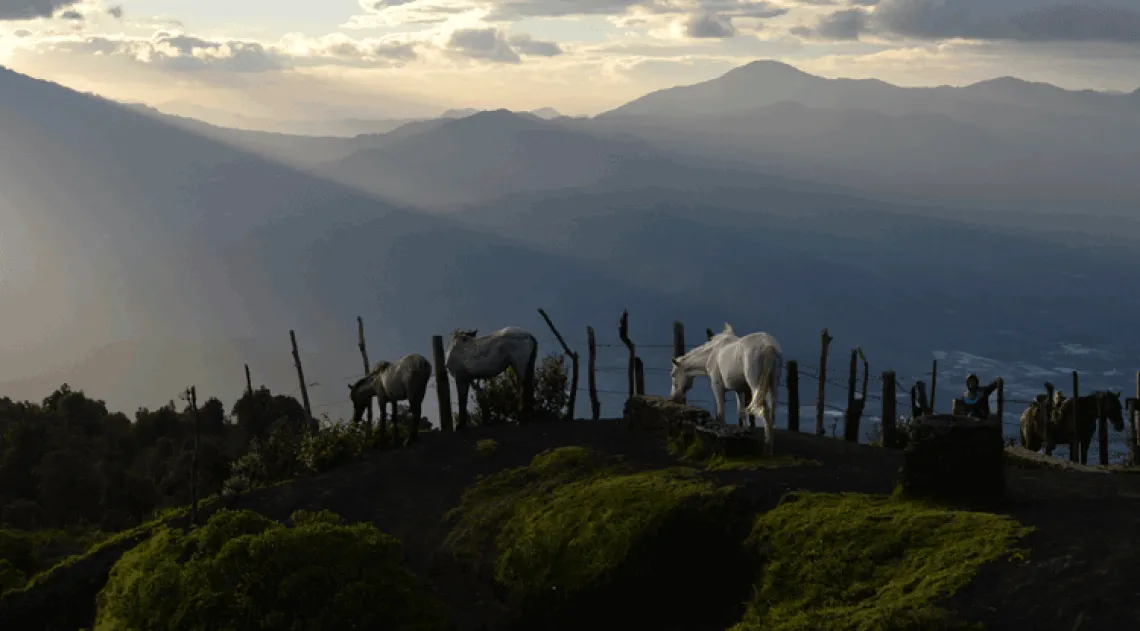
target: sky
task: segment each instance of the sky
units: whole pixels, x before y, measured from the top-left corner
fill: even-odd
[[[657,89],[707,80],[755,59],[776,59],[823,77],[877,78],[898,85],[963,85],[1007,74],[1075,89],[1130,90],[1140,88],[1140,0],[274,0],[0,0],[0,63],[17,71],[118,100],[145,103],[166,111],[209,119],[215,114],[277,120],[430,117],[452,107],[527,109],[552,107],[567,115],[592,115]]]

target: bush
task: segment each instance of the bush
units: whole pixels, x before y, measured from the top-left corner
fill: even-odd
[[[520,628],[573,629],[604,618],[611,628],[688,628],[678,622],[691,615],[708,621],[709,611],[730,610],[744,598],[752,568],[740,547],[752,521],[730,497],[732,487],[717,487],[690,469],[635,471],[613,459],[580,447],[567,447],[540,453],[529,465],[483,478],[465,493],[458,508],[447,517],[456,523],[444,544],[460,562],[492,575],[521,616]],[[701,602],[704,606],[680,613],[660,602]]]
[[[972,579],[980,566],[1007,554],[1013,541],[1030,531],[1006,516],[949,510],[919,503],[855,494],[788,494],[777,508],[758,517],[748,544],[766,560],[744,619],[729,631],[813,631],[820,628],[838,631],[899,631],[913,629],[944,631],[972,628],[949,611],[938,608],[938,604]]]
[[[485,382],[480,389],[475,391],[475,411],[471,419],[472,424],[481,426],[518,422],[522,391],[513,368],[509,368],[501,374]],[[536,367],[534,389],[535,419],[549,420],[563,418],[569,399],[569,379],[564,355],[551,353]]]
[[[402,543],[367,524],[344,525],[334,513],[297,511],[291,518],[291,528],[248,511],[218,510],[204,526],[187,534],[161,526],[152,537],[124,555],[111,570],[110,578],[97,599],[96,629],[168,630],[247,629],[323,631],[390,628],[412,631],[441,631],[450,627],[450,619],[424,582],[404,567]]]

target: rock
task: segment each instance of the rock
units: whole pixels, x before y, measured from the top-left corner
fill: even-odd
[[[666,433],[668,438],[685,451],[696,439],[700,439],[703,453],[707,456],[718,454],[728,457],[737,457],[762,453],[763,444],[749,429],[715,423],[707,410],[695,407],[674,403],[665,398],[654,396],[636,396],[629,399],[625,406],[625,419],[630,428]]]
[[[664,431],[670,427],[685,423],[696,425],[701,425],[711,422],[711,416],[708,411],[700,408],[674,403],[663,397],[644,395],[638,395],[628,399],[624,407],[624,417],[628,427],[651,431]]]
[[[1005,451],[1000,421],[994,419],[982,420],[961,416],[940,414],[921,417],[913,421],[909,443],[904,451],[904,463],[900,470],[898,479],[901,493],[907,497],[946,501],[950,503],[990,507],[1005,502]]]

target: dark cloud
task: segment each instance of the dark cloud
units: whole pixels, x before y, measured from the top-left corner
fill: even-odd
[[[734,37],[737,32],[730,18],[705,13],[692,16],[685,22],[685,35],[691,38],[704,39],[720,39]]]
[[[21,20],[45,17],[51,17],[59,10],[68,8],[79,3],[79,0],[0,0],[0,21],[11,20]]]
[[[845,9],[823,17],[811,31],[811,35],[828,39],[857,39],[861,34],[870,33],[936,40],[956,38],[986,40],[1061,42],[1099,42],[1140,43],[1140,2],[1132,0],[927,0],[881,0],[873,10]],[[852,0],[852,4],[875,6],[868,0]]]
[[[84,15],[74,10],[67,10],[62,12],[57,16],[61,19],[68,20],[77,20],[81,21],[84,20]]]
[[[857,40],[860,34],[865,31],[869,17],[866,11],[859,9],[848,9],[835,12],[821,18],[815,28],[820,37],[833,40]]]
[[[495,63],[517,64],[521,62],[521,56],[555,56],[561,54],[562,50],[556,43],[536,40],[527,35],[519,35],[508,38],[502,31],[496,28],[472,28],[455,30],[446,44],[446,49],[453,54],[473,59]]]
[[[121,19],[124,14],[122,6],[118,5],[110,7],[106,10],[108,14],[117,19]]]

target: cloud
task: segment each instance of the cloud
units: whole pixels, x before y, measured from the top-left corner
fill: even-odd
[[[58,10],[66,9],[80,3],[83,0],[0,0],[0,21],[28,20],[37,18],[50,17]]]
[[[534,40],[528,35],[523,34],[509,38],[509,42],[520,54],[528,56],[536,56],[551,57],[560,55],[564,52],[557,43],[553,42]]]
[[[404,64],[417,58],[416,43],[378,40],[355,40],[337,33],[320,38],[309,38],[299,34],[288,34],[275,44],[267,45],[253,41],[229,40],[211,40],[179,33],[160,31],[149,38],[91,36],[76,38],[41,39],[33,44],[35,52],[84,54],[125,57],[137,62],[173,71],[190,71],[211,68],[240,73],[257,73],[289,68],[328,65],[341,65],[363,67],[387,67]]]
[[[703,38],[714,39],[730,38],[736,35],[737,31],[729,18],[707,13],[692,16],[685,22],[685,33],[687,37],[699,39]]]
[[[75,20],[80,21],[84,20],[84,15],[78,11],[72,10],[67,10],[62,12],[57,16],[61,19],[68,20]]]
[[[562,50],[556,43],[536,40],[527,35],[519,35],[508,38],[500,29],[490,27],[459,29],[453,32],[447,42],[446,49],[450,54],[494,63],[517,64],[521,62],[521,56],[541,56],[550,57],[562,54]]]
[[[109,7],[106,11],[107,14],[117,19],[122,19],[124,14],[123,8],[120,4],[115,6]]]
[[[1140,8],[1134,0],[900,0],[881,0],[873,9],[855,8],[840,10],[820,18],[813,29],[796,29],[796,33],[828,39],[857,39],[864,34],[868,34],[931,40],[960,39],[1038,42],[1085,42],[1140,43]],[[874,3],[863,0],[857,3],[870,6]]]

